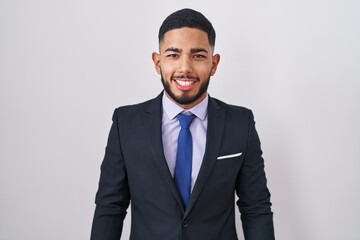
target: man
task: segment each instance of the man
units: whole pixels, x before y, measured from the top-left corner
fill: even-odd
[[[208,95],[207,90],[210,78],[215,74],[220,58],[219,54],[214,54],[215,32],[210,22],[200,13],[190,9],[183,9],[172,14],[166,18],[159,30],[159,53],[153,53],[152,57],[156,70],[160,75],[165,91],[154,99],[137,105],[121,107],[115,110],[105,155],[101,168],[101,175],[96,200],[96,207],[91,236],[92,240],[111,240],[120,239],[124,219],[130,202],[132,215],[131,232],[131,239],[142,240],[220,240],[230,240],[237,239],[235,224],[235,191],[239,198],[237,204],[240,210],[245,240],[267,240],[274,239],[274,234],[270,198],[270,194],[267,188],[261,149],[252,114],[249,109],[228,105]]]

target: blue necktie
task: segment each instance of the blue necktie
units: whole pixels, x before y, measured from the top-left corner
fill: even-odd
[[[190,115],[180,114],[176,116],[180,123],[181,129],[178,138],[178,142],[176,160],[175,172],[174,176],[176,185],[182,198],[185,207],[185,209],[187,205],[190,197],[191,183],[192,159],[192,137],[189,128],[195,116],[192,114]]]

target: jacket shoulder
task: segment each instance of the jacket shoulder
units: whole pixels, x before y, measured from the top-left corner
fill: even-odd
[[[224,102],[220,100],[215,98],[211,98],[211,100],[213,103],[213,104],[218,106],[219,107],[228,110],[226,111],[230,113],[247,114],[252,114],[252,111],[248,108],[241,106],[229,104]]]
[[[116,116],[120,116],[123,118],[129,117],[133,117],[141,114],[142,112],[147,111],[161,111],[161,106],[162,100],[161,102],[162,97],[161,93],[158,97],[140,103],[129,105],[121,106],[115,109],[114,113],[114,117]]]
[[[137,112],[143,110],[145,110],[154,100],[155,99],[151,99],[140,103],[128,105],[121,106],[116,108],[115,111],[118,112],[124,113],[125,112]]]

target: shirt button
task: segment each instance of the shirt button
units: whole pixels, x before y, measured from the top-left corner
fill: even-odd
[[[183,228],[186,228],[190,226],[191,222],[190,220],[184,220],[182,224]]]

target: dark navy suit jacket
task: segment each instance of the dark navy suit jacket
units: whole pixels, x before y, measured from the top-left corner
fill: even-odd
[[[240,199],[236,202],[240,210],[245,240],[274,240],[274,234],[270,198],[270,194],[267,187],[261,148],[260,143],[256,130],[252,112],[245,108],[229,105],[210,97],[208,108],[208,127],[205,153],[199,174],[192,192],[187,208],[183,209],[181,199],[169,170],[163,153],[162,138],[162,93],[157,98],[137,105],[121,107],[115,110],[113,117],[113,123],[110,131],[104,159],[101,168],[99,187],[96,197],[96,206],[91,235],[91,240],[119,240],[127,208],[131,201],[131,232],[130,239],[139,240],[233,240],[237,239],[235,224],[235,192]]]

